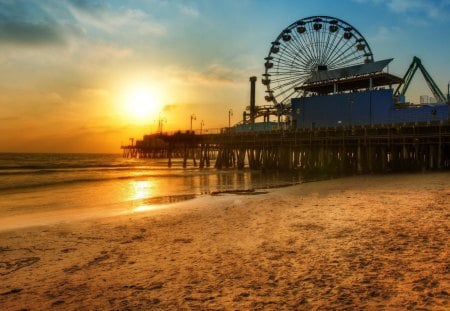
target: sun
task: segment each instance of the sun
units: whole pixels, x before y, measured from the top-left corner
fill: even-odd
[[[147,86],[137,85],[139,86],[130,87],[126,92],[123,102],[124,107],[128,118],[135,122],[152,122],[153,119],[157,118],[163,107],[161,96],[157,89],[152,88]]]

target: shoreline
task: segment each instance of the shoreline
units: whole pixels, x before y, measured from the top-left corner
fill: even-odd
[[[0,299],[5,310],[30,309],[139,309],[312,309],[316,308],[345,309],[415,309],[445,310],[450,304],[450,228],[450,173],[433,173],[357,176],[303,183],[293,186],[273,189],[258,195],[242,195],[230,194],[199,196],[194,199],[157,207],[144,212],[0,232],[0,271],[3,281],[0,285]]]

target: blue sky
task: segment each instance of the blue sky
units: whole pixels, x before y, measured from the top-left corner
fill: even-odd
[[[196,127],[203,119],[206,127],[216,128],[228,125],[228,109],[234,110],[233,122],[238,122],[249,98],[248,76],[256,75],[259,80],[264,70],[264,58],[268,53],[270,44],[284,28],[299,19],[315,15],[326,15],[340,18],[357,28],[370,44],[375,60],[394,58],[389,71],[402,77],[414,55],[419,56],[439,87],[445,92],[450,78],[450,0],[351,0],[341,1],[207,0],[190,1],[160,0],[98,1],[0,0],[0,7],[0,131],[13,134],[0,139],[0,151],[117,151],[118,145],[132,136],[137,137],[156,129],[156,115],[144,121],[124,116],[125,90],[133,85],[149,84],[157,90],[160,103],[159,117],[164,118],[167,129],[188,129],[192,112],[197,116]],[[407,97],[417,102],[420,94],[432,94],[418,74]],[[262,84],[257,83],[257,104],[264,104]]]

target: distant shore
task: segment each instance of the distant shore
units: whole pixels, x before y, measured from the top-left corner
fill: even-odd
[[[450,303],[450,172],[359,176],[307,183],[260,192],[256,195],[230,193],[202,196],[186,201],[157,207],[144,212],[0,232],[0,305],[3,310],[92,309],[174,310],[178,309],[239,310],[380,309],[409,309],[448,310]]]

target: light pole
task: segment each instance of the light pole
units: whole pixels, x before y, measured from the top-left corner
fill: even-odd
[[[204,126],[204,122],[205,121],[201,120],[200,127],[200,135],[202,134],[203,126]]]
[[[165,118],[161,118],[161,116],[158,120],[158,133],[162,134],[163,132],[163,123],[167,123],[167,120]]]
[[[233,116],[233,112],[232,109],[229,109],[228,114],[229,120],[229,124],[228,128],[230,129],[231,127],[231,116]]]
[[[192,114],[190,118],[190,130],[192,133],[193,124],[193,120],[196,120],[196,115],[194,114]]]

